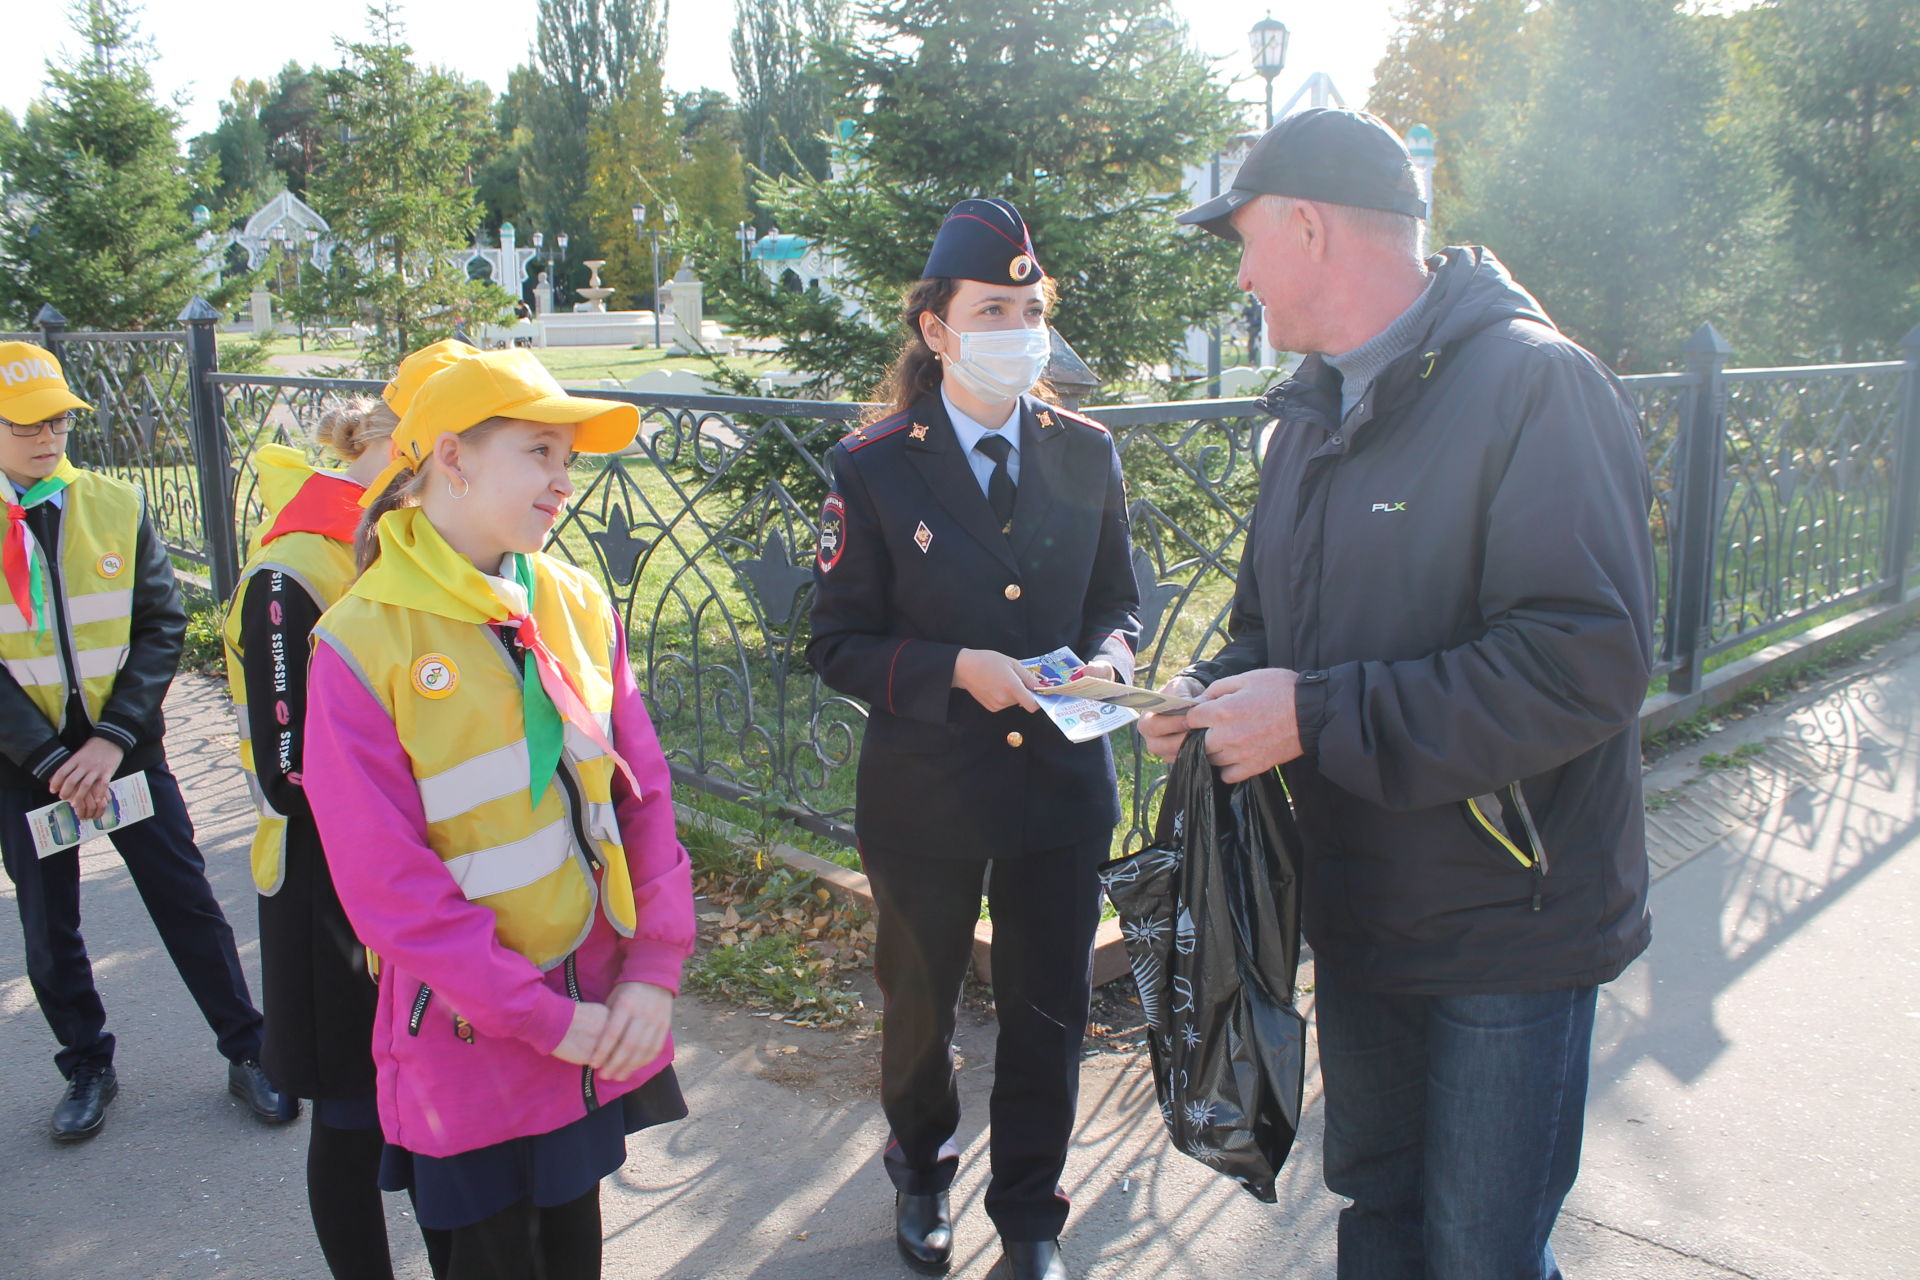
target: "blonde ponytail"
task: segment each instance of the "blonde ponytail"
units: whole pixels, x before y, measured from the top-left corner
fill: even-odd
[[[320,417],[315,427],[315,437],[321,448],[348,462],[358,459],[372,443],[389,438],[399,423],[397,417],[384,401],[369,396],[352,396],[331,406]]]

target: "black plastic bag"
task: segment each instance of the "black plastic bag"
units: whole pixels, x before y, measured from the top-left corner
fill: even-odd
[[[1234,1179],[1260,1200],[1273,1204],[1275,1179],[1297,1132],[1303,1088],[1305,1025],[1293,1002],[1299,946],[1299,843],[1283,784],[1274,770],[1239,784],[1223,784],[1205,756],[1204,732],[1190,733],[1168,776],[1153,844],[1101,867],[1102,884],[1117,910],[1146,1021],[1158,1100],[1174,1147]]]

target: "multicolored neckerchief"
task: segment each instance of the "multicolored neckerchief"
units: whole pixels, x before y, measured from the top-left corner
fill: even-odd
[[[567,723],[602,750],[624,774],[636,797],[641,789],[629,765],[616,750],[580,694],[571,674],[543,640],[532,612],[535,572],[531,556],[512,555],[512,578],[527,594],[524,606],[504,600],[472,562],[452,548],[417,507],[387,513],[377,529],[382,553],[350,590],[350,594],[463,621],[513,627],[526,656],[523,668],[523,731],[530,754],[530,801],[537,805],[557,771]]]
[[[49,611],[44,550],[39,547],[26,525],[26,511],[65,490],[79,470],[63,458],[53,474],[35,483],[6,506],[7,525],[3,545],[0,549],[0,565],[11,595],[28,624],[35,626],[37,635],[45,635]]]

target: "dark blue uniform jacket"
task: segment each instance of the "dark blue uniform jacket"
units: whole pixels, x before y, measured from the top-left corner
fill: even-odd
[[[1117,453],[1106,430],[1093,421],[1030,397],[1022,399],[1019,485],[1010,534],[1001,532],[936,392],[899,414],[849,434],[830,454],[834,486],[823,513],[809,659],[827,685],[866,704],[870,711],[859,764],[855,825],[862,845],[943,858],[1000,858],[1084,841],[1110,829],[1119,817],[1111,756],[1105,740],[1071,745],[1049,719],[1017,708],[991,714],[950,682],[961,648],[995,650],[1023,660],[1066,645],[1086,661],[1108,660],[1129,681],[1138,634],[1138,592],[1131,568],[1127,510]]]

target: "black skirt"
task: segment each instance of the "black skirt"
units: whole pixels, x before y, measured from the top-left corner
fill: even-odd
[[[671,1064],[631,1092],[573,1122],[544,1134],[512,1139],[448,1157],[422,1156],[390,1142],[384,1148],[378,1182],[382,1191],[410,1190],[419,1225],[427,1229],[450,1230],[473,1225],[527,1199],[546,1209],[579,1200],[626,1161],[625,1135],[686,1117],[688,1110]]]
[[[278,893],[258,899],[264,1018],[262,1066],[281,1091],[307,1099],[366,1097],[376,1089],[371,1042],[378,988],[366,970],[364,949],[356,938],[339,901],[310,815],[288,820],[285,879]]]

